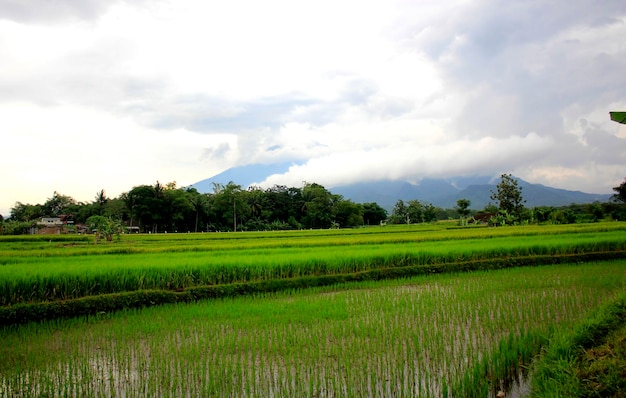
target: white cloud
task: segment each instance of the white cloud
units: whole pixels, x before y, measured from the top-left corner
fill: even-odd
[[[291,161],[299,163],[283,176],[273,176],[266,182],[300,185],[303,180],[333,185],[361,180],[389,178],[415,180],[428,177],[511,172],[530,181],[592,192],[608,192],[626,175],[625,129],[608,119],[609,110],[626,110],[623,94],[626,64],[626,5],[619,2],[590,3],[585,1],[519,2],[505,6],[493,1],[322,1],[306,4],[284,0],[213,2],[192,0],[139,2],[90,0],[83,2],[60,1],[52,8],[38,0],[21,5],[0,0],[0,128],[2,135],[0,214],[6,215],[15,201],[43,203],[55,190],[87,202],[102,188],[114,196],[137,185],[176,180],[180,185],[190,184],[237,165]]]
[[[207,175],[221,171],[222,167],[204,159],[205,149],[230,139],[226,136],[205,136],[182,130],[168,131],[159,131],[147,129],[126,118],[114,117],[109,114],[75,106],[41,107],[23,103],[13,103],[2,106],[5,112],[0,120],[0,131],[9,132],[3,140],[3,154],[0,158],[0,168],[2,172],[2,186],[9,188],[0,190],[1,214],[8,214],[9,207],[18,201],[25,203],[42,203],[56,191],[73,197],[77,200],[90,202],[99,190],[105,189],[110,197],[114,197],[136,185],[175,181],[182,185],[190,185]]]
[[[402,140],[388,142],[386,146],[367,149],[347,149],[342,152],[335,152],[313,158],[303,165],[290,167],[289,171],[282,175],[274,175],[257,185],[267,187],[277,184],[300,185],[302,181],[317,182],[329,187],[346,184],[356,181],[373,181],[386,179],[418,181],[425,177],[435,177],[473,175],[477,173],[492,174],[497,167],[505,162],[513,168],[523,166],[527,157],[548,154],[556,145],[550,138],[541,137],[533,133],[524,137],[514,136],[504,138],[484,137],[477,140],[462,138],[449,142],[430,142],[425,138],[423,146],[416,142],[408,144]]]

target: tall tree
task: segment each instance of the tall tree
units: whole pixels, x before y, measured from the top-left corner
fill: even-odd
[[[363,205],[355,203],[350,200],[344,200],[342,199],[337,202],[335,206],[336,207],[335,214],[335,221],[338,227],[353,227],[362,226],[364,222],[363,215]]]
[[[376,203],[372,202],[370,203],[363,203],[363,214],[364,222],[368,225],[376,225],[382,222],[387,219],[388,214],[386,210]]]
[[[408,212],[408,207],[402,199],[399,199],[394,206],[392,213],[389,220],[391,224],[395,224],[410,223],[410,218]]]
[[[129,215],[124,202],[121,198],[108,198],[104,208],[103,216],[111,217],[116,220],[127,220]]]
[[[207,201],[207,195],[199,193],[196,188],[190,187],[186,189],[188,199],[193,209],[194,213],[194,232],[197,232],[200,219],[200,217],[206,215]]]
[[[128,212],[129,218],[129,226],[133,227],[134,225],[135,208],[136,204],[135,196],[133,195],[132,191],[128,192],[125,192],[120,195],[120,198]]]
[[[274,185],[273,187],[266,189],[265,193],[266,205],[266,209],[269,213],[267,218],[269,222],[278,221],[286,222],[291,217],[296,215],[295,206],[296,206],[294,202],[296,195],[292,193],[288,187],[281,185]]]
[[[71,197],[57,193],[55,190],[53,196],[46,201],[43,206],[44,210],[47,214],[47,215],[56,217],[60,215],[69,213],[70,208],[78,203]]]
[[[330,228],[334,219],[334,212],[333,205],[336,198],[333,198],[333,195],[321,185],[316,183],[306,183],[302,189],[302,196],[303,204],[302,208],[304,212],[302,222],[306,228]]]
[[[45,215],[45,211],[41,205],[36,205],[24,204],[20,202],[16,202],[14,206],[10,210],[10,219],[13,221],[19,221],[24,222],[34,220],[42,217]]]
[[[156,213],[160,211],[156,203],[155,192],[152,186],[148,185],[141,185],[132,188],[126,196],[126,204],[129,209],[137,220],[141,231],[147,232],[155,229],[154,224]]]
[[[264,191],[260,187],[250,186],[247,191],[245,197],[250,208],[251,213],[251,217],[258,220],[265,219],[269,212],[264,211],[266,206],[266,196]]]
[[[162,229],[165,217],[165,208],[166,204],[164,199],[164,195],[165,187],[157,180],[154,186],[152,186],[152,197],[150,201],[151,206],[152,210],[153,208],[151,217],[152,217],[153,224],[152,228],[155,233],[159,231],[159,225]]]
[[[419,201],[414,199],[407,202],[407,213],[408,219],[407,223],[417,223],[425,221],[424,214],[424,205]]]
[[[468,217],[470,213],[469,206],[471,205],[471,201],[468,199],[463,198],[456,201],[457,204],[455,208],[460,217],[460,224],[462,225],[466,225],[467,221],[467,217]]]
[[[177,189],[173,183],[169,183],[164,190],[162,196],[162,201],[163,205],[162,210],[162,220],[164,231],[190,231],[192,227],[185,220],[191,220],[195,211],[193,206],[189,198],[189,194],[183,189]]]
[[[518,180],[514,178],[511,174],[502,174],[500,182],[497,185],[497,191],[491,194],[491,200],[497,201],[499,210],[511,216],[518,221],[521,219],[524,208],[525,201],[522,196],[522,189],[518,184]]]
[[[243,224],[250,213],[250,208],[248,204],[244,199],[241,186],[230,181],[227,185],[216,185],[212,197],[212,203],[215,214],[215,219],[214,223],[216,228],[236,231]]]
[[[455,209],[459,215],[463,218],[467,217],[470,213],[469,206],[471,205],[471,201],[468,199],[463,199],[465,198],[457,200]]]
[[[102,190],[98,192],[95,197],[95,203],[97,206],[99,210],[99,214],[98,215],[102,216],[104,212],[105,205],[107,204],[108,200],[105,193],[104,189],[100,189]]]
[[[422,221],[428,223],[433,222],[437,220],[437,213],[442,209],[436,207],[431,203],[423,203],[422,206]]]

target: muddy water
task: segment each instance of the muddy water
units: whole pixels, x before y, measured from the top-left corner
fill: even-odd
[[[502,380],[499,386],[495,386],[490,392],[488,398],[498,398],[498,393],[501,391],[505,393],[504,398],[520,398],[529,397],[531,390],[531,376],[520,371],[514,379]]]

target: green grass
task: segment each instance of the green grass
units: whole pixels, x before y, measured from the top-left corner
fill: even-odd
[[[462,228],[451,228],[445,223],[409,225],[396,225],[355,229],[222,233],[143,234],[123,235],[113,243],[95,245],[93,236],[66,235],[0,236],[0,259],[19,257],[48,257],[122,253],[130,254],[175,252],[256,249],[265,248],[310,247],[336,245],[340,246],[370,244],[419,242],[470,239],[485,239],[507,236],[542,236],[554,234],[601,233],[612,231],[626,231],[626,223],[613,222],[604,223],[560,225],[532,225],[516,227],[496,228],[477,226]]]
[[[530,226],[511,228],[474,228],[448,230],[439,225],[367,228],[351,230],[295,231],[289,232],[138,235],[126,236],[118,243],[94,245],[77,236],[50,242],[37,237],[0,241],[0,306],[19,304],[72,299],[103,294],[150,289],[180,290],[190,287],[307,276],[360,272],[378,268],[425,264],[439,264],[490,259],[615,251],[626,249],[623,237],[626,223],[602,223],[571,226]]]
[[[534,365],[533,388],[532,397],[586,397],[609,396],[620,397],[626,395],[626,294],[621,294],[597,310],[589,317],[578,322],[573,329],[562,329],[552,337],[545,353]]]
[[[582,396],[626,396],[626,321],[622,326],[611,331],[607,335],[604,343],[595,346],[586,350],[580,359],[576,370],[576,374],[582,385]]]
[[[525,368],[554,332],[577,325],[595,309],[626,290],[625,260],[575,264],[585,258],[603,259],[625,252],[624,223],[615,222],[579,225],[451,228],[444,224],[329,230],[250,233],[174,234],[122,236],[119,242],[95,245],[91,236],[0,237],[0,301],[5,312],[31,302],[35,313],[45,306],[74,302],[92,316],[0,327],[0,396],[392,396],[486,396],[506,387],[506,379]],[[170,299],[205,294],[214,286],[226,295],[275,290],[274,285],[283,291],[192,303],[110,312],[90,305],[118,291],[119,301]],[[536,261],[547,261],[553,265],[459,274],[452,271],[507,267],[519,264],[539,265]],[[303,290],[292,288],[355,278],[372,280]],[[448,273],[381,281],[374,280],[418,272]]]
[[[434,275],[388,281],[352,283],[319,288],[108,313],[90,317],[34,323],[0,329],[0,396],[243,396],[256,397],[279,396],[335,396],[350,397],[373,396],[486,396],[482,387],[473,388],[461,382],[476,374],[489,392],[499,387],[495,352],[518,350],[527,335],[549,336],[555,330],[571,327],[626,289],[626,261],[506,269],[497,271]]]

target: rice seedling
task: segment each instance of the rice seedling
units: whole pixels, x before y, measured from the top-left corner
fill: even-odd
[[[562,265],[457,274],[442,274],[378,282],[370,281],[303,290],[122,311],[85,318],[34,323],[1,329],[0,396],[235,396],[258,397],[298,396],[339,397],[384,396],[460,396],[458,386],[474,370],[483,377],[499,365],[491,353],[501,350],[504,357],[516,356],[515,343],[531,335],[548,335],[554,330],[571,326],[626,287],[625,261]]]

